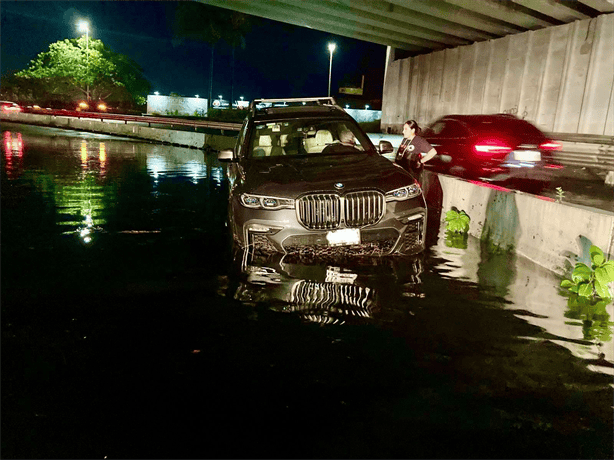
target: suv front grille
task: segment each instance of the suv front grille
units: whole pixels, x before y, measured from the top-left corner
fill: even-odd
[[[382,217],[385,211],[385,198],[382,193],[375,191],[352,192],[341,197],[335,194],[312,194],[301,197],[297,203],[298,216],[300,223],[309,229],[337,229],[343,221],[346,227],[357,228],[377,223]]]

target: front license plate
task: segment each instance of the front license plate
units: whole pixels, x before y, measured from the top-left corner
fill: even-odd
[[[514,159],[520,161],[525,161],[534,162],[541,161],[541,154],[539,151],[525,150],[527,151],[524,150],[520,151],[514,151]]]
[[[325,282],[331,283],[344,284],[353,284],[356,279],[358,275],[348,271],[344,270],[339,267],[332,267],[328,266],[327,270]]]
[[[330,245],[333,246],[347,245],[360,244],[360,229],[340,229],[342,230],[331,231],[327,233],[326,237]]]

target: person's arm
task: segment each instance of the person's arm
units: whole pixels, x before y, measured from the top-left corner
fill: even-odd
[[[425,163],[434,157],[437,153],[435,148],[433,147],[423,156],[424,157],[420,160],[423,165]]]

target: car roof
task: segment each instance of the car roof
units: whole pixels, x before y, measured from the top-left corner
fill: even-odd
[[[469,115],[454,114],[452,115],[446,115],[439,120],[453,120],[460,121],[467,124],[477,124],[490,121],[507,121],[511,120],[526,121],[522,120],[515,116],[510,114],[491,114],[485,115],[481,114]]]
[[[514,115],[510,114],[493,114],[489,115],[447,115],[436,121],[457,121],[462,123],[470,129],[475,132],[494,130],[515,136],[524,136],[528,135],[538,137],[545,136],[541,130],[529,122]]]
[[[351,116],[338,106],[288,106],[286,107],[271,107],[260,109],[255,111],[252,116],[255,121],[300,118],[340,118],[351,119]]]
[[[348,113],[338,105],[333,97],[326,97],[281,98],[275,99],[254,99],[250,104],[250,111],[248,117],[255,121],[277,120],[282,119],[310,118],[331,119],[336,118],[353,119]]]

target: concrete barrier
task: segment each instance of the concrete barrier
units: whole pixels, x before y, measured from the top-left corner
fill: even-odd
[[[152,128],[140,125],[111,122],[105,122],[93,119],[82,119],[49,115],[22,113],[9,114],[1,113],[0,120],[32,124],[100,133],[143,139],[151,141],[201,149],[205,147],[207,135],[203,133]],[[224,144],[221,140],[217,142]]]
[[[454,207],[467,213],[471,219],[470,223],[469,234],[475,237],[488,240],[503,249],[511,249],[516,253],[560,275],[564,275],[577,261],[588,262],[588,248],[593,244],[601,248],[612,260],[614,253],[614,213],[572,204],[556,202],[537,196],[477,182],[468,181],[453,177],[425,171],[424,185],[425,193],[430,204],[429,210],[437,211],[435,207],[441,206],[440,225],[445,225],[445,213]]]

